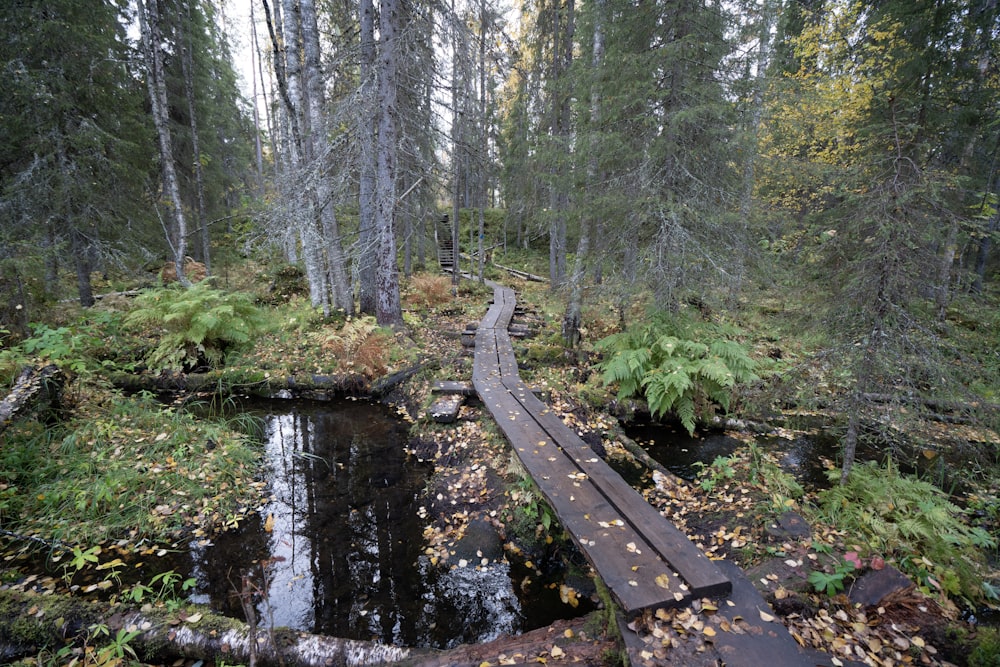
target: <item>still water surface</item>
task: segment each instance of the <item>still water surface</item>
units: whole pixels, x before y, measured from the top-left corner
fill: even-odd
[[[194,599],[240,619],[245,615],[236,594],[244,574],[253,573],[254,587],[263,588],[266,573],[268,595],[255,595],[255,606],[262,624],[288,627],[321,634],[413,646],[450,647],[461,643],[480,642],[547,624],[566,613],[567,609],[550,609],[544,600],[520,599],[508,566],[502,559],[483,566],[444,571],[431,565],[424,553],[424,521],[417,517],[425,484],[434,467],[406,455],[407,427],[384,407],[360,401],[274,401],[252,402],[243,409],[263,420],[271,498],[265,507],[207,547],[192,547],[188,571],[199,581]]]

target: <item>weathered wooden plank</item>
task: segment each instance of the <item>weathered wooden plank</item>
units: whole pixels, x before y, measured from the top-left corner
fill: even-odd
[[[610,589],[621,607],[631,615],[648,608],[673,606],[689,603],[691,593],[669,564],[646,546],[643,536],[634,526],[622,519],[620,514],[590,481],[586,475],[568,466],[558,444],[548,438],[543,430],[523,412],[522,406],[507,395],[493,398],[492,403],[500,428],[515,446],[515,451],[565,529]]]
[[[648,544],[679,571],[696,596],[726,595],[731,585],[728,579],[685,535],[669,522],[604,461],[595,455],[588,445],[522,384],[515,394],[525,411],[533,415],[549,435],[558,441],[574,464],[589,475],[600,490],[627,520],[638,526],[661,526],[644,532]]]
[[[432,387],[432,393],[453,394],[460,394],[467,397],[475,395],[475,388],[470,382],[460,381],[436,381]]]
[[[729,581],[684,535],[649,504],[586,445],[578,435],[536,397],[520,379],[508,329],[516,306],[515,291],[493,284],[494,300],[477,330],[473,380],[475,388],[560,521],[627,613],[634,614],[647,608],[686,604],[692,596],[723,594],[729,592]]]

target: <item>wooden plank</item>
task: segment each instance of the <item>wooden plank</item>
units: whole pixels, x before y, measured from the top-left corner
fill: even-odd
[[[588,445],[522,384],[515,396],[527,412],[531,413],[550,436],[559,442],[577,467],[591,477],[602,492],[627,520],[638,526],[653,526],[663,524],[656,529],[644,531],[648,544],[679,571],[696,596],[726,595],[730,588],[729,580],[685,535],[669,522],[604,461],[595,455]]]
[[[536,397],[520,379],[508,329],[516,307],[515,291],[489,282],[494,290],[494,300],[476,332],[476,352],[473,371],[473,385],[564,527],[629,615],[644,609],[685,604],[694,596],[729,593],[729,581],[684,535],[649,504],[585,444],[580,437]]]
[[[432,387],[432,393],[455,394],[460,394],[467,397],[475,395],[475,388],[470,382],[460,381],[436,381]]]
[[[492,407],[500,428],[515,446],[515,451],[565,529],[610,589],[623,610],[632,615],[649,608],[675,606],[688,603],[692,594],[670,566],[651,549],[646,549],[642,535],[630,524],[622,519],[619,513],[581,472],[570,473],[559,448],[532,419],[528,419],[518,403],[505,397],[493,397]]]

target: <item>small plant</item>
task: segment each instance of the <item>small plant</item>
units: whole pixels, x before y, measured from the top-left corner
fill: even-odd
[[[618,399],[640,396],[645,397],[654,418],[674,411],[688,431],[694,433],[696,419],[708,417],[716,404],[728,412],[732,390],[736,385],[757,379],[757,362],[750,358],[745,348],[730,336],[736,332],[711,325],[695,325],[660,315],[651,322],[605,338],[595,345],[608,356],[598,367],[602,372],[605,384],[619,384]]]
[[[445,275],[421,273],[413,276],[406,287],[403,298],[408,308],[433,308],[453,301],[451,279]]]
[[[125,319],[126,325],[149,330],[158,339],[158,343],[146,357],[145,362],[152,370],[188,370],[206,365],[214,367],[222,365],[227,352],[247,345],[263,327],[265,322],[263,314],[253,303],[249,294],[229,293],[214,288],[207,280],[187,288],[176,286],[148,290],[136,299],[136,308]]]
[[[126,662],[127,656],[138,661],[138,657],[130,642],[141,633],[137,630],[128,631],[120,628],[112,639],[108,625],[100,624],[90,625],[89,642],[96,643],[99,638],[106,637],[109,641],[106,645],[100,648],[93,648],[88,646],[86,650],[87,664],[91,664],[97,667],[118,667]]]
[[[101,553],[101,547],[94,546],[84,550],[75,545],[72,550],[72,557],[68,563],[63,566],[63,577],[67,584],[71,583],[74,575],[91,564],[96,565],[99,561],[98,555]]]
[[[817,494],[821,519],[865,541],[871,551],[897,561],[902,569],[922,583],[926,592],[964,596],[971,600],[980,599],[984,593],[982,586],[983,550],[996,548],[997,539],[981,527],[971,526],[965,520],[967,512],[953,504],[945,493],[932,484],[912,476],[902,475],[890,458],[884,467],[872,462],[855,465],[846,484],[838,484]],[[839,469],[831,472],[831,481],[839,480]]]
[[[820,570],[815,570],[811,572],[807,580],[814,588],[818,592],[824,592],[829,596],[834,596],[845,590],[845,580],[854,573],[856,567],[854,562],[844,559],[837,562],[832,573],[828,573]]]
[[[700,468],[699,478],[699,485],[702,490],[709,493],[713,491],[720,485],[734,478],[736,473],[733,467],[733,458],[729,457],[717,456],[710,466],[698,461],[694,465]]]
[[[384,330],[379,327],[374,317],[365,316],[350,319],[336,332],[323,331],[315,333],[314,340],[325,353],[337,358],[341,366],[371,378],[386,374],[392,337]]]
[[[169,611],[175,611],[181,606],[182,602],[177,596],[177,585],[180,584],[180,591],[185,592],[197,586],[197,580],[193,578],[182,579],[181,575],[171,570],[153,576],[148,584],[138,583],[132,586],[127,595],[128,599],[135,603],[151,602],[155,604],[163,604]]]
[[[1000,667],[1000,632],[994,629],[986,627],[981,627],[977,632],[977,638],[975,643],[975,647],[970,654],[968,661],[969,667]]]

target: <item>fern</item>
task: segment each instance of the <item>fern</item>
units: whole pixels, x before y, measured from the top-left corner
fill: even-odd
[[[204,281],[187,288],[178,285],[148,290],[136,298],[136,308],[125,317],[125,324],[135,329],[143,329],[158,339],[158,344],[145,356],[146,365],[153,370],[189,370],[204,364],[214,367],[221,365],[227,352],[245,346],[264,326],[264,316],[247,294],[229,293],[212,287],[210,281]]]
[[[605,360],[599,364],[605,385],[617,384],[619,400],[639,396],[646,399],[653,417],[658,417],[673,412],[689,432],[694,431],[697,420],[707,418],[714,405],[728,411],[734,386],[756,379],[757,364],[737,341],[714,337],[723,330],[709,325],[694,326],[687,322],[656,315],[651,321],[598,341],[597,348],[605,352]]]
[[[883,468],[872,461],[855,465],[846,484],[837,485],[818,494],[820,517],[835,524],[838,528],[863,540],[883,556],[895,559],[906,572],[933,588],[942,587],[947,593],[975,599],[982,594],[980,567],[982,560],[981,549],[996,548],[996,539],[981,528],[971,527],[965,521],[966,512],[952,503],[944,492],[924,480],[901,474],[890,459]],[[839,469],[831,477],[839,477]]]

